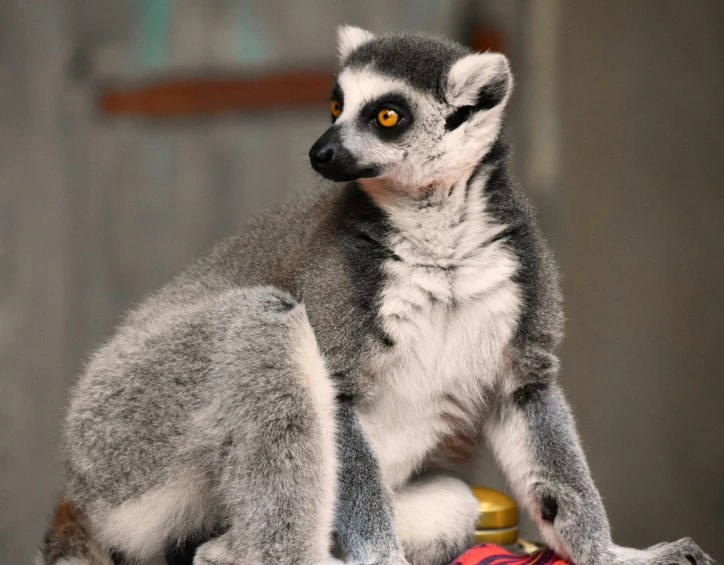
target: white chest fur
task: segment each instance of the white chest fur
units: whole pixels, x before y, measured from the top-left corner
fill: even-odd
[[[399,259],[390,259],[383,266],[385,276],[379,322],[396,344],[376,361],[372,370],[377,384],[374,398],[359,415],[378,456],[386,484],[394,489],[405,481],[442,439],[455,432],[452,422],[466,420],[480,411],[483,394],[500,373],[505,346],[511,339],[519,316],[520,304],[518,287],[512,278],[517,268],[517,259],[501,241],[488,242],[506,226],[494,223],[485,211],[485,202],[479,185],[466,192],[464,186],[459,186],[442,202],[425,207],[405,208],[401,206],[387,209],[390,219],[399,231],[388,244]]]

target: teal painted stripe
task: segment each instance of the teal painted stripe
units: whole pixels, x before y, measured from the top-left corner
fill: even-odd
[[[251,63],[251,64],[263,62],[269,59],[271,52],[268,37],[263,34],[264,28],[264,22],[255,16],[254,11],[254,7],[252,2],[235,2],[236,12],[237,32],[238,36],[236,57],[240,63]]]
[[[169,60],[169,41],[173,0],[143,0],[141,4],[141,15],[140,36],[135,58],[135,66],[137,70],[157,69],[163,67]]]

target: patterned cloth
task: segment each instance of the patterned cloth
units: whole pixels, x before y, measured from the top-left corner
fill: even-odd
[[[492,544],[481,544],[470,549],[455,560],[451,565],[570,565],[553,551],[547,549],[538,551],[529,555],[521,555],[513,553],[499,546]]]

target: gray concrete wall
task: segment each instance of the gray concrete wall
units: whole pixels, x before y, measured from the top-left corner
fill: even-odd
[[[724,220],[724,1],[629,0],[618,2],[565,2],[562,30],[562,167],[563,193],[556,244],[564,275],[568,328],[563,355],[563,379],[576,413],[593,472],[606,501],[616,539],[621,543],[647,544],[688,534],[722,560],[724,554]]]

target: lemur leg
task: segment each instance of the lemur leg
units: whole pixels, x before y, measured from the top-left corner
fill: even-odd
[[[337,410],[338,422],[337,441],[338,445],[339,477],[335,529],[338,541],[348,560],[362,564],[389,565],[402,565],[406,563],[401,544],[395,531],[394,518],[389,494],[383,485],[378,462],[352,406],[346,402],[341,402]]]
[[[452,477],[441,475],[435,475],[414,480],[393,494],[393,501],[396,529],[402,543],[407,560],[413,565],[446,565],[474,544],[475,529],[479,514],[479,503],[468,486],[462,481]]]
[[[287,564],[312,565],[329,561],[336,488],[335,391],[320,354],[304,308],[284,292],[268,287],[230,290],[187,308],[165,323],[160,312],[154,336],[135,357],[136,373],[128,371],[127,381],[143,391],[132,399],[122,399],[126,406],[148,417],[132,425],[107,402],[88,401],[93,410],[107,410],[111,415],[93,415],[93,422],[86,424],[83,410],[77,409],[74,423],[76,465],[81,468],[98,449],[86,454],[83,432],[87,427],[101,446],[106,437],[121,437],[126,457],[119,459],[117,473],[109,484],[127,488],[127,473],[137,472],[136,482],[155,485],[117,504],[92,499],[87,506],[90,533],[107,549],[113,548],[130,561],[144,563],[163,553],[166,547],[190,535],[222,529],[227,533],[198,550],[196,564]],[[106,421],[114,433],[98,436],[97,421]],[[143,441],[154,437],[151,448]],[[88,548],[75,553],[89,555]]]
[[[246,319],[235,329],[230,329],[223,344],[219,345],[213,363],[213,368],[228,375],[217,401],[206,413],[211,433],[220,446],[216,493],[229,531],[199,547],[194,558],[195,565],[310,565],[335,561],[329,555],[334,514],[336,481],[335,410],[333,385],[328,377],[304,308],[287,297],[273,295],[261,298],[269,303],[269,310],[256,319],[253,312],[245,312]]]
[[[599,494],[594,484],[581,447],[570,410],[559,387],[551,382],[538,382],[507,391],[499,401],[486,422],[486,434],[492,449],[503,469],[520,503],[525,506],[538,525],[546,542],[561,554],[577,565],[686,565],[691,561],[693,565],[703,565],[711,560],[688,538],[677,542],[660,544],[646,550],[633,550],[615,546],[612,542],[608,520]]]
[[[235,535],[230,531],[205,543],[198,548],[195,554],[193,562],[194,565],[228,565],[240,563],[238,560],[238,552],[235,548],[236,544]],[[345,563],[328,555],[314,562],[318,565],[343,565]],[[297,562],[292,555],[284,562]],[[261,563],[274,563],[276,562],[268,560]],[[251,561],[243,561],[243,563],[251,563]]]

